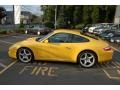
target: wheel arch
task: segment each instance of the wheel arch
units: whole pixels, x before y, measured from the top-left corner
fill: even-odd
[[[33,52],[30,48],[26,47],[20,47],[17,49],[16,56],[17,57],[19,49],[24,48],[30,50],[33,56],[33,59],[35,59],[34,53]]]
[[[88,49],[87,49],[80,51],[77,56],[76,60],[78,60],[75,62],[79,63],[78,62],[79,55],[83,52],[87,52],[85,51],[89,52],[94,53],[94,54],[96,57],[96,62],[98,62],[98,56],[96,52],[92,50]]]

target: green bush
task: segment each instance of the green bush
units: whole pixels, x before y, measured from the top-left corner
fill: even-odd
[[[7,34],[7,30],[0,30],[0,34]]]
[[[75,29],[82,29],[84,26],[84,24],[77,24],[75,27]]]
[[[45,22],[44,24],[45,26],[50,28],[54,28],[54,24],[51,22]]]
[[[22,23],[20,23],[19,28],[24,28],[25,25]]]
[[[25,29],[23,28],[19,28],[14,31],[17,33],[23,33],[21,34],[25,33]]]
[[[0,34],[7,34],[14,33],[14,31],[9,29],[0,29]]]

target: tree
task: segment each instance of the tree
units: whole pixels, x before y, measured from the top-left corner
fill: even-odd
[[[5,8],[1,7],[0,8],[0,23],[1,25],[1,20],[6,16],[6,12]]]
[[[40,24],[41,22],[40,16],[37,16],[33,14],[32,16],[31,14],[31,22],[34,24]]]
[[[83,22],[83,6],[75,6],[75,7],[73,15],[73,21],[74,25],[78,24]]]
[[[57,11],[59,11],[57,19],[57,28],[67,28],[67,21],[66,23],[67,17],[65,15],[65,6],[59,6],[59,10]]]
[[[91,17],[92,7],[90,6],[83,6],[83,23],[86,24],[91,23],[92,22]]]
[[[106,14],[105,7],[105,5],[100,5],[99,8],[99,19],[100,17],[99,21],[100,23],[104,23]]]
[[[57,11],[59,11],[57,20],[58,26],[56,27],[61,28],[59,27],[64,28],[71,28],[73,23],[73,16],[74,10],[74,6],[70,5],[68,6],[62,5],[64,6],[59,6],[59,10]]]
[[[100,13],[99,6],[93,6],[92,17],[91,15],[92,19],[92,23],[99,23],[100,19]]]
[[[81,5],[77,6],[71,5],[58,5],[57,8],[57,28],[75,28],[76,24],[78,26],[82,26],[84,24],[100,23],[109,22],[113,22],[114,17],[115,13],[116,6],[104,5],[83,5],[85,6]],[[46,6],[41,6],[43,13],[43,22],[46,23],[46,22],[49,23],[54,24],[51,26],[54,26],[55,16],[55,7],[57,6],[51,5],[53,6],[49,5],[50,6],[44,5]]]
[[[116,6],[112,5],[114,6],[106,6],[105,9],[106,11],[105,22],[113,22],[114,17],[115,13]]]
[[[43,23],[45,23],[54,24],[54,20],[55,14],[54,15],[55,11],[55,6],[53,5],[43,5],[45,6],[41,6],[41,10],[43,11],[43,18],[42,16],[43,20],[42,18]],[[53,26],[53,25],[52,24],[52,26]]]

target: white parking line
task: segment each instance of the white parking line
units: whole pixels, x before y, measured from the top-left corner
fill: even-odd
[[[9,44],[14,44],[14,43],[6,41],[0,40],[0,42],[6,43]]]
[[[114,50],[120,53],[120,50],[119,50],[116,48],[112,46],[111,46]]]
[[[25,37],[17,36],[13,36],[11,37],[19,38],[23,38]]]
[[[7,66],[7,67],[0,71],[0,74],[4,73],[4,72],[12,66],[17,62],[17,60],[13,62]]]
[[[120,68],[120,66],[116,64],[116,63],[112,61],[111,63],[117,68]]]
[[[120,78],[120,77],[111,76],[105,69],[102,69],[103,71],[109,79],[115,79],[119,80]],[[118,71],[117,70],[117,72],[118,72]]]
[[[0,66],[2,66],[4,68],[8,67],[7,66],[1,63],[0,62]]]

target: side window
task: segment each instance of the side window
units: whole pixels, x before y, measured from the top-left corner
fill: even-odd
[[[89,40],[83,37],[76,35],[72,35],[72,37],[71,42],[74,43],[86,42],[90,41]]]
[[[70,34],[66,33],[58,33],[54,35],[49,38],[48,39],[49,42],[54,43],[65,43],[70,41]]]

